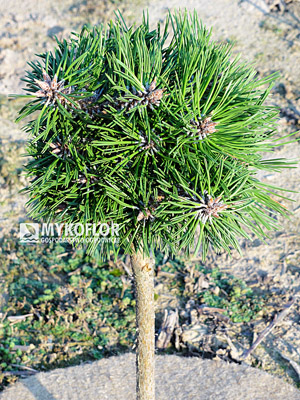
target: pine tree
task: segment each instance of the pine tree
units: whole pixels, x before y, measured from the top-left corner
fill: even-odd
[[[26,167],[30,181],[28,186],[30,215],[36,219],[66,223],[114,223],[119,225],[118,245],[95,238],[88,246],[90,253],[100,248],[104,257],[118,256],[120,252],[131,255],[137,297],[137,399],[154,400],[154,253],[158,250],[166,254],[201,254],[204,260],[209,249],[213,251],[240,249],[238,239],[242,237],[250,239],[254,236],[264,239],[267,230],[277,229],[276,215],[288,215],[287,209],[275,199],[277,188],[259,181],[256,174],[260,170],[278,171],[292,164],[282,159],[263,159],[261,152],[272,152],[275,147],[282,144],[276,136],[277,109],[264,103],[278,74],[260,78],[252,66],[231,57],[231,45],[211,41],[211,33],[199,20],[196,13],[192,14],[185,12],[168,16],[164,30],[159,23],[156,30],[150,30],[148,16],[144,15],[142,25],[128,27],[121,15],[107,26],[84,28],[68,40],[57,41],[56,49],[40,55],[37,61],[28,63],[31,69],[25,78],[28,102],[20,111],[19,120],[33,114],[33,119],[24,126],[31,136],[28,142],[28,155],[32,156]],[[169,27],[172,31],[172,38],[167,45]]]

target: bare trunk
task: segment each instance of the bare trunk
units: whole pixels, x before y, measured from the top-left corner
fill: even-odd
[[[155,388],[154,365],[155,337],[155,323],[154,300],[154,259],[145,256],[140,252],[131,255],[132,270],[134,274],[136,294],[136,312],[137,334],[136,368],[137,380],[137,400],[155,400]]]

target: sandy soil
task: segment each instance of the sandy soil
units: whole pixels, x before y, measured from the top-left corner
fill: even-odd
[[[294,400],[300,400],[300,392],[296,389],[277,378],[272,377],[262,371],[247,366],[231,365],[221,362],[191,358],[184,358],[168,355],[170,356],[158,356],[156,360],[156,400],[163,400],[167,398],[174,400]],[[87,364],[62,370],[56,370],[50,373],[41,373],[19,382],[0,394],[0,400],[97,400],[135,400],[135,358],[132,353],[117,357],[113,357],[91,364]]]

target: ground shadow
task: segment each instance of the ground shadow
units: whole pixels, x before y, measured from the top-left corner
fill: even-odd
[[[37,378],[36,376],[31,376],[30,379],[26,379],[22,381],[22,384],[32,393],[36,400],[57,400],[45,387]]]
[[[240,4],[244,2],[248,3],[254,7],[258,10],[263,14],[266,15],[275,20],[286,24],[290,26],[294,29],[300,30],[300,20],[292,11],[288,10],[289,15],[292,19],[292,21],[290,21],[282,15],[274,14],[270,12],[268,12],[264,9],[254,2],[250,0],[240,0]]]

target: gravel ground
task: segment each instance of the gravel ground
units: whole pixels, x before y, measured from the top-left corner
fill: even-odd
[[[156,400],[163,400],[167,398],[174,400],[280,400],[300,400],[300,392],[280,379],[272,377],[260,370],[241,365],[230,365],[220,361],[203,360],[196,358],[184,358],[170,355],[168,356],[158,356],[156,360]],[[101,400],[135,400],[135,357],[132,353],[117,357],[113,357],[93,363],[65,369],[59,369],[49,373],[41,373],[19,382],[0,394],[0,400]]]

